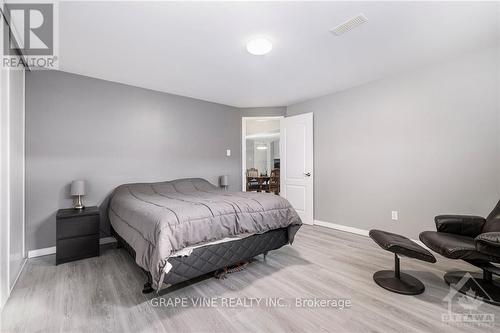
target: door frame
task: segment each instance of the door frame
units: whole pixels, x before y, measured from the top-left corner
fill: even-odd
[[[280,143],[281,141],[281,123],[284,117],[285,116],[251,116],[247,117],[242,117],[241,138],[241,151],[242,165],[241,169],[242,175],[241,173],[242,179],[242,191],[246,193],[246,172],[247,168],[246,163],[246,121],[249,120],[260,120],[260,119],[264,120],[279,119],[280,121]],[[283,162],[281,159],[281,142],[279,146],[280,154],[280,169]]]
[[[10,137],[9,128],[10,124],[9,117],[9,68],[0,70],[0,311],[10,296],[10,202],[9,189],[10,183],[9,179],[10,157]],[[3,42],[3,21],[2,23],[1,36],[0,40]]]

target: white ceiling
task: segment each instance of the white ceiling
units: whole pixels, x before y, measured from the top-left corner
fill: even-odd
[[[132,85],[240,107],[282,106],[354,86],[408,69],[440,61],[459,54],[499,44],[499,3],[446,2],[203,2],[60,2],[60,70]],[[246,40],[255,35],[267,35],[273,42],[273,52],[264,56],[252,56],[245,51]],[[339,37],[334,36],[328,30],[358,13],[364,13],[368,19],[367,23]]]

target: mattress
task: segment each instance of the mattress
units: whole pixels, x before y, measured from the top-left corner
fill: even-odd
[[[151,273],[153,288],[158,289],[161,285],[171,257],[183,249],[225,239],[265,233],[271,230],[286,228],[288,232],[288,240],[292,242],[294,236],[301,224],[301,220],[287,200],[273,194],[246,192],[231,192],[222,190],[203,179],[195,178],[156,183],[125,184],[117,187],[111,197],[109,208],[109,216],[112,227],[134,250],[136,263],[145,270]]]

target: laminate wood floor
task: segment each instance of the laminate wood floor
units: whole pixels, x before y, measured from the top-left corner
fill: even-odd
[[[371,276],[377,270],[393,268],[393,256],[376,245],[368,238],[317,226],[304,226],[298,233],[294,244],[271,252],[265,261],[260,256],[243,271],[231,274],[224,280],[207,277],[186,285],[146,296],[140,292],[145,277],[123,249],[107,249],[98,257],[56,266],[54,255],[29,260],[2,313],[1,332],[322,332],[498,332],[500,325],[500,308],[483,303],[474,311],[494,316],[494,327],[482,327],[478,324],[463,327],[443,323],[442,316],[448,314],[448,304],[444,299],[450,290],[441,278],[446,270],[471,269],[468,264],[439,257],[436,265],[402,258],[402,270],[420,279],[426,286],[426,293],[416,296],[407,296],[391,293],[375,285]],[[319,307],[297,307],[295,299],[350,299],[351,308]],[[192,305],[199,300],[205,300],[205,308]],[[450,305],[457,309],[458,294]],[[187,303],[173,306],[174,301]],[[280,306],[273,307],[273,302]]]

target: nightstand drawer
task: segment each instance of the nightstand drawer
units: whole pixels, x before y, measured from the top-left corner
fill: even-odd
[[[84,216],[71,218],[57,219],[57,239],[63,239],[73,237],[78,237],[87,235],[91,235],[99,233],[99,215],[94,215],[90,216]]]
[[[57,240],[56,264],[58,264],[79,259],[87,258],[97,256],[99,256],[99,233],[94,235],[79,237]]]

